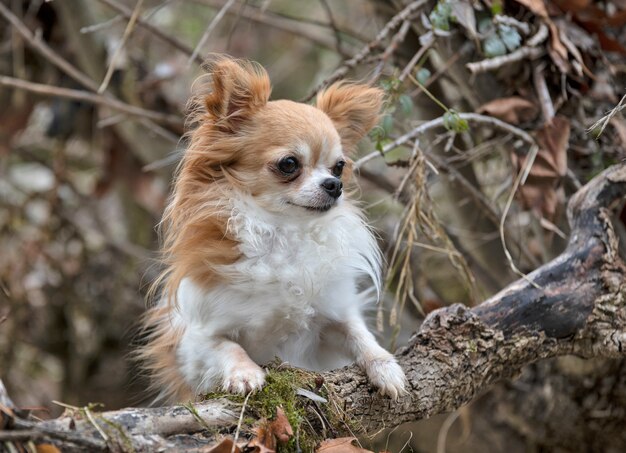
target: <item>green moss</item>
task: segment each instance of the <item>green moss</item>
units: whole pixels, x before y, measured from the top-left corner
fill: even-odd
[[[304,421],[307,413],[306,406],[310,402],[305,398],[298,396],[296,392],[298,388],[315,388],[314,382],[317,375],[303,370],[291,369],[269,369],[264,387],[259,391],[252,394],[247,402],[243,421],[244,431],[251,432],[260,419],[275,419],[277,408],[281,407],[293,429],[294,435],[288,444],[279,448],[279,452],[288,452],[297,451],[296,441],[302,451],[313,451],[314,447],[321,439],[320,435],[312,431],[310,425]],[[206,395],[206,399],[224,398],[239,405],[243,404],[245,396],[214,392]]]

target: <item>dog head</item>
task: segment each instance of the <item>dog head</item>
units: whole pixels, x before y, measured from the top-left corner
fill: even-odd
[[[200,181],[225,181],[253,197],[257,204],[269,212],[297,216],[308,214],[318,215],[331,209],[342,200],[344,183],[350,175],[351,157],[359,140],[377,123],[383,99],[383,91],[367,85],[351,83],[335,83],[319,94],[315,106],[285,100],[269,101],[271,89],[269,78],[265,70],[255,63],[219,57],[207,65],[210,81],[210,93],[195,100],[197,126],[193,133],[185,161],[186,171]]]

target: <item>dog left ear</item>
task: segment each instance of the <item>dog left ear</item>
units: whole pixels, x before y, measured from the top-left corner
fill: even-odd
[[[210,73],[212,80],[211,93],[205,97],[204,102],[207,112],[218,127],[226,131],[233,132],[268,102],[271,90],[270,80],[267,73],[263,67],[256,63],[244,60],[238,60],[225,56],[212,56],[214,57],[202,66]]]
[[[344,150],[349,153],[355,148],[357,144],[378,122],[383,102],[384,92],[380,89],[368,85],[339,82],[332,85],[318,95],[316,103],[317,108],[325,112],[330,118],[339,132]]]

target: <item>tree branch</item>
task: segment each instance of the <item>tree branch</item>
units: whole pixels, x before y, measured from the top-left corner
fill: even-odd
[[[159,122],[181,128],[183,127],[183,121],[177,115],[166,114],[151,110],[146,109],[128,104],[111,97],[93,93],[82,90],[77,90],[30,82],[28,81],[0,75],[0,86],[5,86],[29,91],[40,95],[66,98],[98,105],[103,105],[127,114],[150,119]]]
[[[370,395],[371,390],[364,378],[354,366],[340,373],[325,373],[325,378],[338,397],[347,402],[346,411],[364,422],[368,430],[423,418],[455,409],[469,401],[479,392],[499,380],[515,376],[523,366],[538,360],[559,355],[576,354],[585,357],[615,357],[624,355],[622,344],[626,341],[626,304],[624,297],[625,266],[618,254],[617,243],[609,217],[608,206],[626,195],[626,165],[611,168],[594,179],[572,198],[568,207],[568,217],[572,230],[568,247],[559,257],[530,274],[530,279],[540,285],[539,290],[525,280],[517,281],[490,299],[470,310],[460,304],[435,311],[427,317],[419,331],[398,354],[412,387],[410,395],[395,403]]]
[[[340,417],[331,432],[343,433],[360,429],[364,433],[456,409],[497,381],[515,376],[525,365],[550,357],[571,354],[587,357],[623,357],[626,338],[626,303],[625,298],[626,267],[618,254],[618,245],[610,218],[609,207],[626,195],[626,165],[617,165],[600,174],[573,196],[567,209],[572,233],[568,246],[558,258],[536,270],[529,277],[540,286],[535,288],[525,280],[519,280],[480,305],[470,309],[458,304],[434,311],[426,319],[420,329],[398,353],[398,360],[405,370],[410,386],[410,393],[396,402],[375,394],[357,365],[323,373],[317,378],[328,392],[329,401],[322,410]],[[120,434],[104,442],[92,422],[76,414],[38,423],[15,419],[13,427],[39,433],[32,438],[46,438],[59,444],[65,432],[77,452],[84,444],[103,451],[124,445],[139,450],[175,447],[182,451],[192,438],[194,446],[215,443],[217,427],[222,432],[232,432],[237,423],[237,404],[220,398],[188,406],[142,409],[132,408],[97,414],[95,421],[102,428],[114,426]],[[360,428],[341,422],[342,416],[356,422]],[[311,415],[311,425],[322,416]]]

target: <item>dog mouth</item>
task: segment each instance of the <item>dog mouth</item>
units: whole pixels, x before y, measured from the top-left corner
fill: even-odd
[[[307,210],[313,212],[320,212],[320,213],[329,211],[335,204],[334,202],[323,205],[317,206],[312,206],[302,205],[290,202],[287,202],[290,204]]]

